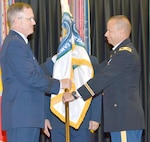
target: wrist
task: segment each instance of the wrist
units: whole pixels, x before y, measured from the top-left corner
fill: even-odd
[[[79,96],[77,95],[76,91],[74,91],[71,93],[74,98],[74,99],[78,99]]]

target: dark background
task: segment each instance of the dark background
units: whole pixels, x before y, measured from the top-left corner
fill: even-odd
[[[127,16],[130,20],[132,24],[132,31],[131,38],[140,55],[142,67],[141,84],[141,95],[143,106],[145,113],[146,129],[143,134],[143,142],[150,142],[150,108],[149,110],[150,100],[149,94],[150,83],[149,70],[150,66],[149,62],[150,58],[149,44],[150,32],[149,34],[150,28],[149,21],[150,17],[149,12],[150,4],[149,0],[90,0],[91,29],[91,54],[97,56],[100,62],[107,58],[107,56],[109,53],[110,49],[104,37],[104,34],[106,30],[106,24],[109,17],[114,15],[123,14]],[[47,57],[54,55],[57,51],[59,43],[59,39],[61,31],[61,13],[60,4],[59,0],[14,0],[17,2],[26,2],[32,5],[35,14],[36,24],[35,28],[35,32],[30,38],[33,51],[39,62],[41,63],[45,61]],[[103,126],[101,126],[99,130],[96,134],[96,142],[110,142],[109,134],[103,134]],[[41,136],[41,142],[49,142],[42,133]]]

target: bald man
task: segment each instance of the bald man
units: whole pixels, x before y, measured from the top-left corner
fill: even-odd
[[[129,38],[131,31],[131,25],[129,21],[126,16],[122,15],[112,16],[108,21],[107,26],[107,30],[105,34],[109,44],[113,45],[112,51],[110,57],[104,62],[97,66],[97,71],[93,79],[91,79],[85,84],[72,93],[65,93],[63,97],[63,101],[66,102],[72,101],[77,98],[82,97],[84,101],[89,98],[94,96],[100,92],[102,92],[103,105],[104,127],[104,132],[110,132],[112,142],[141,142],[142,132],[144,128],[144,114],[140,97],[139,86],[140,76],[141,72],[141,68],[139,56],[134,46]]]

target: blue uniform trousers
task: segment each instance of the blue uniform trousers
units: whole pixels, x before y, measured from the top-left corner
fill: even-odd
[[[7,138],[8,142],[39,142],[40,130],[40,128],[13,128],[11,129],[10,129],[6,131],[7,133]]]
[[[94,142],[95,137],[94,134],[93,134],[86,128],[81,128],[77,130],[76,130],[72,128],[70,130],[70,142]],[[52,142],[66,142],[66,138],[65,129],[61,129],[59,128],[57,129],[52,129],[51,132],[51,138]]]
[[[110,133],[112,142],[141,142],[142,134],[142,130],[129,130],[127,131],[113,132]]]

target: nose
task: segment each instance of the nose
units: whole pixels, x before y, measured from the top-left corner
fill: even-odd
[[[104,35],[106,38],[108,34],[108,31],[106,31]]]
[[[36,25],[36,23],[34,19],[32,19],[33,26],[34,25]]]
[[[36,25],[35,19],[34,18],[30,18],[30,22],[31,21],[33,25]]]

